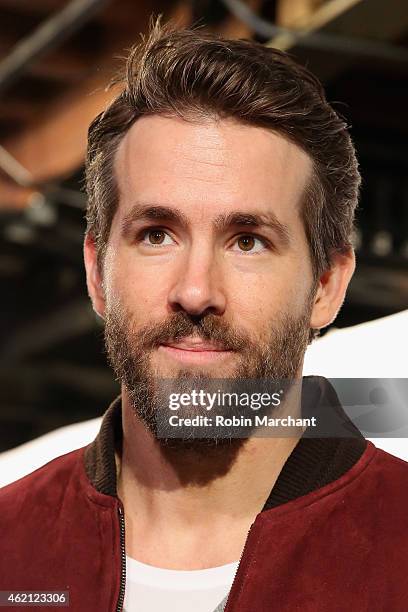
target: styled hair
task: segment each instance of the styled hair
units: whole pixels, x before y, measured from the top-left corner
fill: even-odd
[[[103,262],[113,217],[118,205],[118,192],[114,170],[114,157],[121,139],[139,117],[147,115],[173,116],[197,122],[210,118],[232,118],[244,124],[266,128],[294,143],[310,156],[312,163],[312,174],[304,190],[300,212],[309,246],[315,281],[329,267],[334,254],[352,249],[351,240],[361,178],[353,144],[346,123],[327,102],[321,82],[310,72],[297,63],[286,53],[250,40],[229,40],[194,28],[178,30],[169,24],[162,25],[160,16],[151,23],[149,34],[130,50],[123,75],[115,82],[121,84],[121,91],[105,111],[96,117],[89,128],[86,164],[87,214],[87,232],[95,239],[99,266]]]

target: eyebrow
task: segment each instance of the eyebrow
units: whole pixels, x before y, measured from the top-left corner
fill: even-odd
[[[216,218],[214,223],[217,229],[224,230],[232,226],[248,226],[254,228],[267,228],[273,231],[277,236],[283,247],[288,248],[291,243],[291,235],[289,229],[286,225],[279,221],[275,214],[271,210],[267,213],[249,213],[237,211],[233,211],[227,214],[221,214]]]
[[[271,210],[267,213],[249,213],[241,211],[233,211],[228,213],[222,213],[217,216],[214,221],[215,228],[220,231],[224,231],[234,226],[247,226],[253,228],[266,228],[272,230],[277,236],[283,248],[288,248],[291,243],[291,234],[288,226],[279,221],[275,214]],[[135,203],[125,216],[121,224],[121,230],[123,235],[128,235],[132,224],[141,220],[147,220],[168,222],[178,224],[185,229],[189,226],[188,218],[179,210],[169,206],[139,203]]]

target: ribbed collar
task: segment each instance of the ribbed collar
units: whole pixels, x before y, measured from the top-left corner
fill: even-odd
[[[322,377],[304,377],[304,387],[307,391],[302,393],[302,415],[307,416],[311,414],[318,415],[319,421],[323,430],[333,428],[333,420],[342,424],[337,428],[340,437],[310,437],[310,427],[306,430],[285,463],[262,510],[267,510],[312,492],[336,480],[352,468],[362,455],[367,447],[367,441],[345,413],[335,390],[328,380]]]
[[[302,380],[307,382],[307,401],[302,393],[302,415],[306,416],[311,405],[314,413],[321,406],[328,415],[327,408],[339,416],[347,426],[347,437],[308,437],[309,431],[305,431],[284,465],[262,510],[267,510],[307,494],[336,480],[348,471],[358,460],[366,449],[367,441],[347,417],[331,384],[324,377],[306,377]],[[84,457],[86,473],[96,490],[106,495],[117,496],[115,450],[122,444],[121,395],[112,402],[104,416],[100,430],[95,440],[86,448]]]

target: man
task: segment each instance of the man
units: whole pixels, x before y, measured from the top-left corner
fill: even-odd
[[[133,49],[128,59],[124,90],[90,127],[87,166],[88,214],[84,250],[88,289],[95,311],[104,319],[107,354],[123,389],[106,413],[99,433],[93,444],[55,460],[0,492],[2,551],[0,569],[2,591],[67,592],[72,610],[192,610],[259,611],[406,610],[408,595],[406,580],[408,464],[374,447],[351,425],[349,437],[308,437],[304,429],[282,436],[229,435],[197,436],[195,427],[173,438],[158,392],[163,379],[176,389],[192,390],[199,381],[291,380],[284,405],[297,415],[303,414],[302,366],[305,349],[316,333],[335,319],[356,264],[350,240],[360,179],[354,149],[345,125],[326,101],[319,81],[285,54],[248,41],[228,41],[195,31],[173,32],[156,24],[146,41]],[[315,379],[311,407],[331,407],[336,414],[342,413],[334,391],[326,380]],[[185,408],[180,415],[194,418],[195,411]]]

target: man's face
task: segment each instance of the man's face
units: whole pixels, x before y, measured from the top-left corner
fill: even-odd
[[[302,193],[311,172],[311,160],[295,145],[265,129],[244,125],[231,120],[211,121],[195,124],[176,118],[149,116],[137,120],[121,142],[116,156],[115,167],[120,196],[119,206],[113,220],[104,266],[105,313],[107,346],[113,366],[128,385],[138,378],[207,375],[214,378],[268,376],[278,378],[299,377],[309,332],[313,279],[309,250],[300,214]]]

